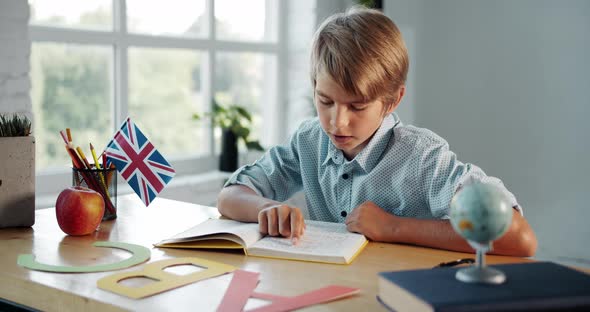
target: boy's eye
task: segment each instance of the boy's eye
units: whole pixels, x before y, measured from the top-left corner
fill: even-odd
[[[367,105],[365,104],[360,104],[358,105],[351,105],[352,109],[355,111],[361,111],[366,109],[367,107]]]
[[[320,104],[325,105],[330,105],[334,102],[327,100],[320,99],[318,100]]]

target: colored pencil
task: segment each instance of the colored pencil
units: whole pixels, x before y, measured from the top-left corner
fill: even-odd
[[[106,198],[105,202],[105,206],[111,213],[115,213],[115,209],[111,201],[105,184],[103,182],[104,190],[101,186],[100,183],[93,175],[88,172],[83,171],[86,169],[90,169],[91,167],[86,158],[83,152],[80,147],[74,149],[71,142],[69,142],[67,137],[62,130],[60,133],[66,144],[65,146],[66,150],[72,161],[73,168],[80,170],[79,172],[81,177],[86,183],[88,187],[98,192]],[[80,180],[78,180],[78,184],[82,184]],[[71,138],[71,132],[70,135]]]
[[[93,159],[95,163],[95,167],[98,169],[102,169],[97,157],[95,150],[92,144],[93,143],[89,143],[90,149]]]
[[[91,169],[91,166],[82,150],[78,145],[76,148],[76,150],[78,153],[84,164],[87,169]]]

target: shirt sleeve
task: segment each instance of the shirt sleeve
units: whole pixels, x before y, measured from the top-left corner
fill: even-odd
[[[430,143],[422,152],[422,156],[419,156],[421,163],[418,167],[422,171],[418,174],[424,184],[425,195],[432,214],[435,218],[445,219],[449,219],[450,211],[450,202],[455,193],[468,183],[477,182],[493,185],[500,188],[510,199],[513,208],[519,211],[522,216],[523,212],[514,195],[508,191],[500,179],[486,175],[482,169],[470,163],[463,163],[457,160],[456,154],[449,150],[448,142],[443,140]]]
[[[302,182],[299,153],[299,131],[296,131],[291,137],[287,144],[273,147],[266,152],[262,157],[253,163],[240,168],[229,178],[224,187],[237,184],[246,186],[253,190],[259,195],[266,198],[282,202],[288,199],[303,188]]]

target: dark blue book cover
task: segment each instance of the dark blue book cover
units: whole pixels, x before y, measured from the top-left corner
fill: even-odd
[[[379,273],[379,281],[378,300],[390,309],[398,312],[405,311],[521,311],[529,310],[542,311],[564,310],[571,311],[590,310],[590,275],[566,267],[552,262],[532,262],[528,263],[497,265],[491,266],[506,273],[507,278],[506,282],[500,285],[465,283],[455,279],[455,272],[461,268],[443,268]]]

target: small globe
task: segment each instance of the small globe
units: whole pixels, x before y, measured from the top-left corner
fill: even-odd
[[[498,186],[475,182],[466,185],[455,194],[451,201],[450,220],[454,230],[467,240],[483,244],[490,242],[502,236],[508,229],[512,221],[513,210],[510,198]]]

